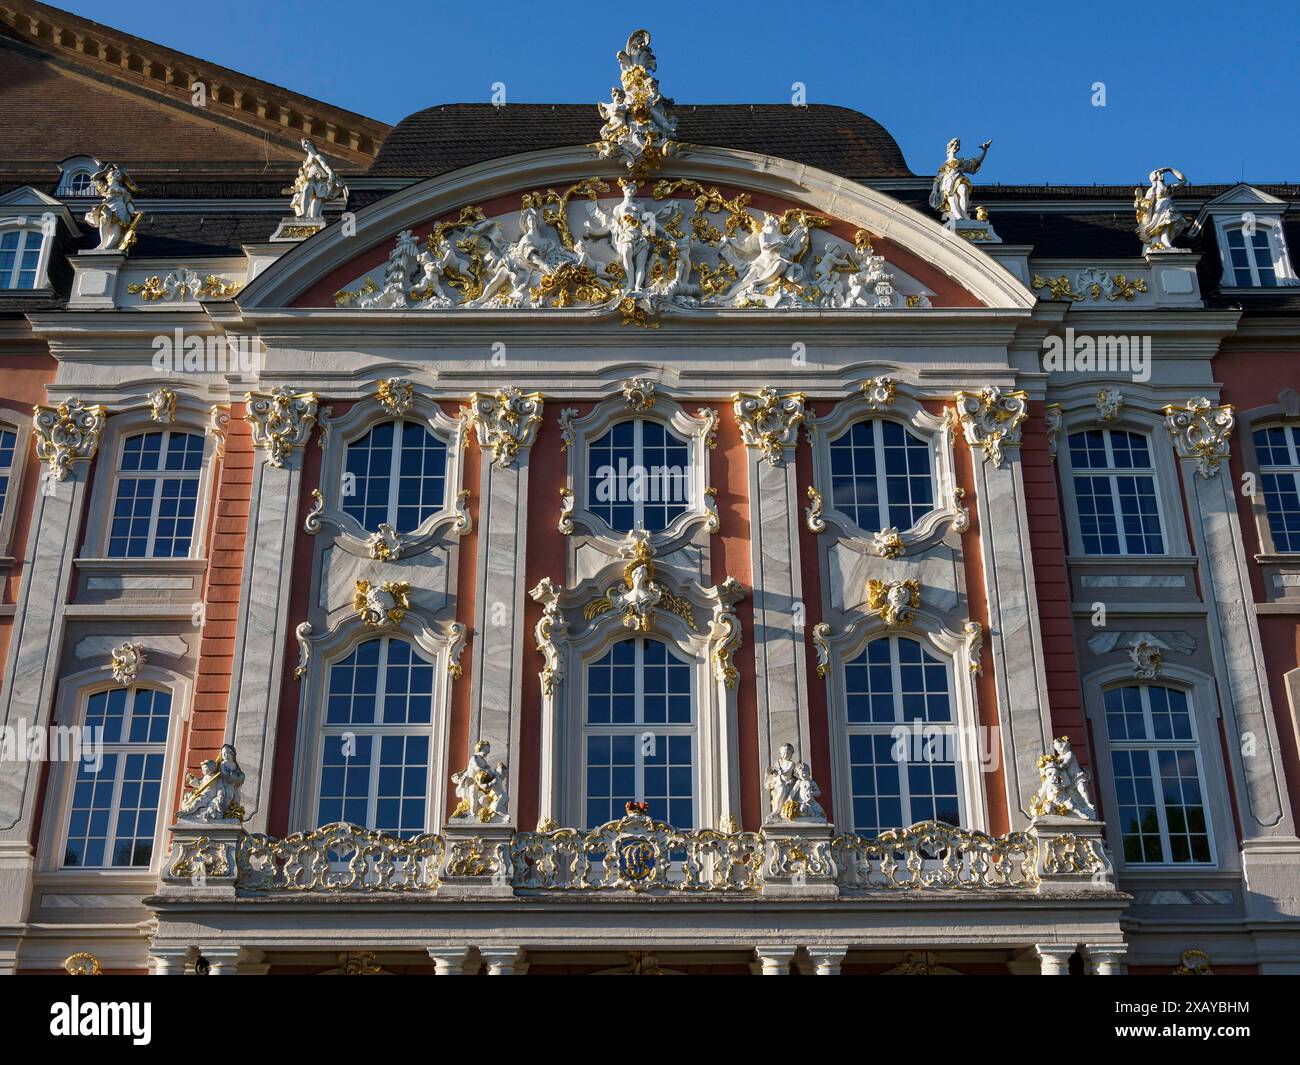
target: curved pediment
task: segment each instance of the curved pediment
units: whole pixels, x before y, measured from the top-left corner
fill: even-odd
[[[286,308],[465,316],[515,310],[585,316],[617,316],[642,325],[673,317],[796,311],[871,314],[968,307],[1031,308],[1034,295],[995,261],[941,225],[880,192],[802,164],[732,149],[683,145],[654,177],[636,182],[586,146],[552,149],[482,163],[408,187],[356,213],[354,236],[337,223],[301,243],[251,282],[238,299],[241,309]]]

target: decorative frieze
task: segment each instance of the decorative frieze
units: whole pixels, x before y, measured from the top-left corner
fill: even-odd
[[[1005,448],[1020,446],[1022,427],[1028,416],[1026,392],[1005,390],[992,384],[976,393],[962,391],[957,393],[956,415],[968,444],[974,451],[977,447],[996,469],[1003,466]]]
[[[251,426],[254,445],[265,451],[267,464],[282,469],[294,451],[307,443],[317,420],[318,397],[315,392],[294,393],[290,388],[282,386],[267,392],[248,392],[245,397],[247,409],[245,417]]]
[[[797,442],[798,429],[804,418],[805,395],[801,392],[778,394],[774,388],[766,388],[757,393],[736,393],[733,399],[733,408],[744,442],[748,447],[759,450],[770,466],[779,466],[784,462],[786,451],[794,448]]]
[[[1235,426],[1235,411],[1231,404],[1216,406],[1207,398],[1203,396],[1188,400],[1184,406],[1169,405],[1163,408],[1165,423],[1180,458],[1195,461],[1198,475],[1207,479],[1217,475],[1221,463],[1229,457],[1230,449],[1229,441]]]
[[[47,465],[48,475],[59,482],[67,481],[73,462],[83,461],[88,462],[95,456],[108,412],[103,405],[85,405],[78,399],[70,399],[54,407],[36,405],[34,409],[33,428],[37,458]]]
[[[493,393],[473,393],[469,398],[469,405],[465,410],[467,417],[475,432],[480,448],[490,454],[495,465],[504,469],[512,467],[520,450],[531,447],[540,426],[544,399],[540,392],[524,393],[516,387],[511,386]]]

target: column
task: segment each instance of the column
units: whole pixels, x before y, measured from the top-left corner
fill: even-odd
[[[246,419],[251,425],[254,445],[264,461],[254,463],[249,519],[226,727],[226,741],[235,746],[246,779],[241,792],[248,831],[266,832],[283,666],[299,498],[301,489],[301,453],[316,423],[317,395],[278,387],[268,393],[248,392]]]
[[[1262,917],[1300,916],[1300,885],[1294,872],[1300,857],[1294,816],[1284,782],[1276,720],[1270,696],[1239,519],[1228,460],[1235,417],[1232,406],[1215,406],[1207,397],[1197,397],[1180,407],[1164,407],[1165,422],[1183,466],[1183,480],[1188,499],[1195,554],[1200,560],[1211,655],[1219,687],[1228,754],[1241,809],[1243,871],[1247,882],[1246,904],[1248,912]],[[1253,749],[1249,758],[1241,755],[1248,737]]]
[[[1030,801],[1039,785],[1038,758],[1050,745],[1052,730],[1047,691],[1043,643],[1034,578],[1022,467],[1018,459],[1022,427],[1027,417],[1027,395],[1022,391],[1005,391],[994,385],[975,393],[957,393],[957,417],[972,454],[978,511],[979,539],[990,618],[989,650],[994,666],[1009,807],[1013,828],[1025,827]]]
[[[486,967],[488,975],[516,975],[522,952],[522,948],[518,946],[508,946],[506,947],[480,947],[479,952]]]
[[[151,946],[149,953],[149,974],[157,976],[185,975],[193,953],[192,948],[175,946]]]
[[[1040,975],[1069,975],[1069,959],[1075,952],[1076,948],[1072,945],[1039,945],[1034,946],[1040,961]]]
[[[732,404],[743,440],[749,450],[750,544],[752,575],[760,776],[782,744],[792,744],[800,761],[812,758],[808,740],[808,704],[803,597],[798,527],[801,510],[797,492],[794,452],[804,415],[803,393],[778,394],[774,389],[765,389],[757,393],[737,393]]]
[[[1127,944],[1101,946],[1095,945],[1087,945],[1086,950],[1087,956],[1093,961],[1093,974],[1098,975],[1122,975],[1122,966],[1128,950]]]
[[[842,962],[848,950],[847,946],[828,946],[824,947],[811,947],[807,948],[809,956],[813,963],[815,975],[840,975]]]
[[[797,951],[797,947],[789,946],[760,946],[755,948],[755,954],[761,966],[761,975],[790,975],[790,965]]]
[[[465,966],[469,953],[469,947],[457,948],[427,948],[428,954],[434,962],[436,975],[465,975]]]
[[[33,441],[42,465],[33,507],[29,537],[22,554],[20,596],[14,616],[0,692],[0,723],[15,735],[48,725],[58,680],[64,629],[64,605],[70,597],[88,487],[89,471],[106,421],[105,407],[70,398],[57,407],[38,407],[33,419]],[[31,822],[40,780],[39,766],[25,759],[0,759],[0,926],[6,933],[0,943],[4,951],[16,953],[22,928],[27,919],[33,864],[30,842]]]
[[[471,747],[479,739],[489,740],[493,758],[507,761],[510,795],[517,795],[519,764],[517,747],[524,654],[524,613],[526,568],[528,457],[541,422],[543,403],[541,393],[523,393],[512,387],[493,393],[472,393],[467,413],[483,456],[479,490],[479,526],[476,576],[470,738]]]

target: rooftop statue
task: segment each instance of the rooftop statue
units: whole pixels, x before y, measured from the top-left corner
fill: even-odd
[[[304,138],[300,143],[306,154],[293,184],[281,191],[292,196],[291,205],[295,218],[308,222],[323,222],[323,207],[325,202],[348,197],[348,188],[328,161],[319,152],[311,140]]]
[[[972,220],[972,209],[970,201],[972,185],[969,176],[979,172],[992,140],[982,142],[978,156],[964,159],[959,157],[961,143],[959,138],[953,138],[947,144],[946,159],[935,176],[928,202],[932,208],[941,212],[945,223],[952,229],[956,223]]]
[[[1136,231],[1143,244],[1144,254],[1174,251],[1173,240],[1188,228],[1188,219],[1177,209],[1172,196],[1172,189],[1187,184],[1187,180],[1181,172],[1171,167],[1161,167],[1149,173],[1149,186],[1144,193],[1140,188],[1134,190],[1134,205],[1137,223]],[[1165,182],[1166,173],[1173,178],[1173,182]]]
[[[102,200],[83,216],[85,221],[98,229],[99,243],[93,252],[126,252],[136,243],[136,229],[143,215],[136,210],[132,193],[139,191],[127,174],[117,164],[107,164],[92,176],[91,181],[96,193]]]

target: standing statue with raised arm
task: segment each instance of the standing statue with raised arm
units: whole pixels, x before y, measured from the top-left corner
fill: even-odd
[[[1143,192],[1141,188],[1134,189],[1134,204],[1137,223],[1136,231],[1143,244],[1143,254],[1173,251],[1173,240],[1188,227],[1188,219],[1177,209],[1172,196],[1172,189],[1187,184],[1187,180],[1181,172],[1171,167],[1163,167],[1149,172],[1149,187]],[[1174,179],[1171,183],[1165,180],[1166,173]]]
[[[959,138],[954,138],[947,143],[946,159],[934,177],[929,203],[932,208],[941,212],[944,221],[951,229],[958,221],[968,221],[973,217],[970,200],[972,184],[969,176],[979,172],[992,140],[982,142],[978,156],[962,159],[959,155],[961,143]]]

